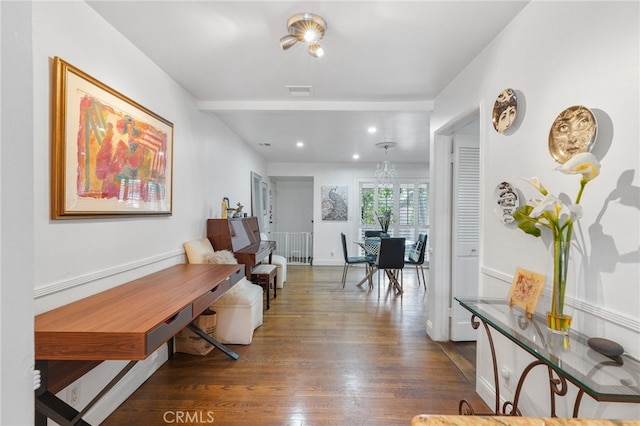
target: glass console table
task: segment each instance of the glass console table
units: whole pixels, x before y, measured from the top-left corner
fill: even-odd
[[[520,415],[518,403],[523,386],[530,371],[536,367],[547,368],[550,388],[551,417],[556,417],[555,406],[555,396],[564,396],[567,392],[567,381],[579,388],[573,408],[573,417],[578,417],[579,407],[585,393],[597,401],[608,402],[640,402],[640,362],[624,354],[616,358],[610,358],[591,349],[587,343],[588,337],[571,329],[567,336],[551,332],[546,326],[546,319],[535,313],[532,318],[527,318],[524,312],[516,308],[510,309],[508,301],[501,299],[470,299],[455,298],[462,306],[471,312],[472,327],[476,329],[482,324],[486,331],[492,357],[495,389],[495,415]],[[513,401],[506,402],[500,407],[500,393],[497,362],[491,329],[495,330],[529,353],[536,359],[525,367],[518,381]],[[472,407],[465,399],[459,403],[459,414],[475,415]]]

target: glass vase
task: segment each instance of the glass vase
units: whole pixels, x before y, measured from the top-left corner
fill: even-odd
[[[553,248],[553,284],[550,311],[547,312],[547,327],[554,332],[564,334],[568,334],[572,320],[572,316],[567,314],[565,311],[564,303],[569,262],[569,254],[570,242],[555,240]]]

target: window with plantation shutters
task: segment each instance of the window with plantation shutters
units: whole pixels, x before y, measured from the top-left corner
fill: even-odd
[[[428,217],[428,184],[426,179],[406,178],[399,178],[393,183],[380,183],[372,179],[361,179],[358,184],[359,192],[359,206],[360,214],[358,230],[358,235],[363,239],[365,230],[380,230],[380,225],[376,215],[388,210],[392,211],[392,222],[389,228],[389,234],[396,237],[404,237],[408,240],[416,241],[420,233],[428,234],[429,228]]]

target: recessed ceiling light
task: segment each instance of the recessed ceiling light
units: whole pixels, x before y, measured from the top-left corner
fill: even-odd
[[[356,160],[360,158],[359,154],[355,154],[351,157],[355,160]]]
[[[305,144],[301,141],[298,141],[296,144],[297,147],[303,147],[304,145]]]
[[[368,128],[368,132],[372,134],[377,132],[377,128],[373,126],[372,126]]]

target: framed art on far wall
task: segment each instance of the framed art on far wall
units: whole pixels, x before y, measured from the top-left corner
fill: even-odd
[[[52,131],[51,144],[51,219],[59,219],[145,215],[168,215],[172,214],[173,124],[56,56],[53,61]]]
[[[348,221],[348,186],[322,186],[321,189],[322,215],[322,220],[329,221]]]

